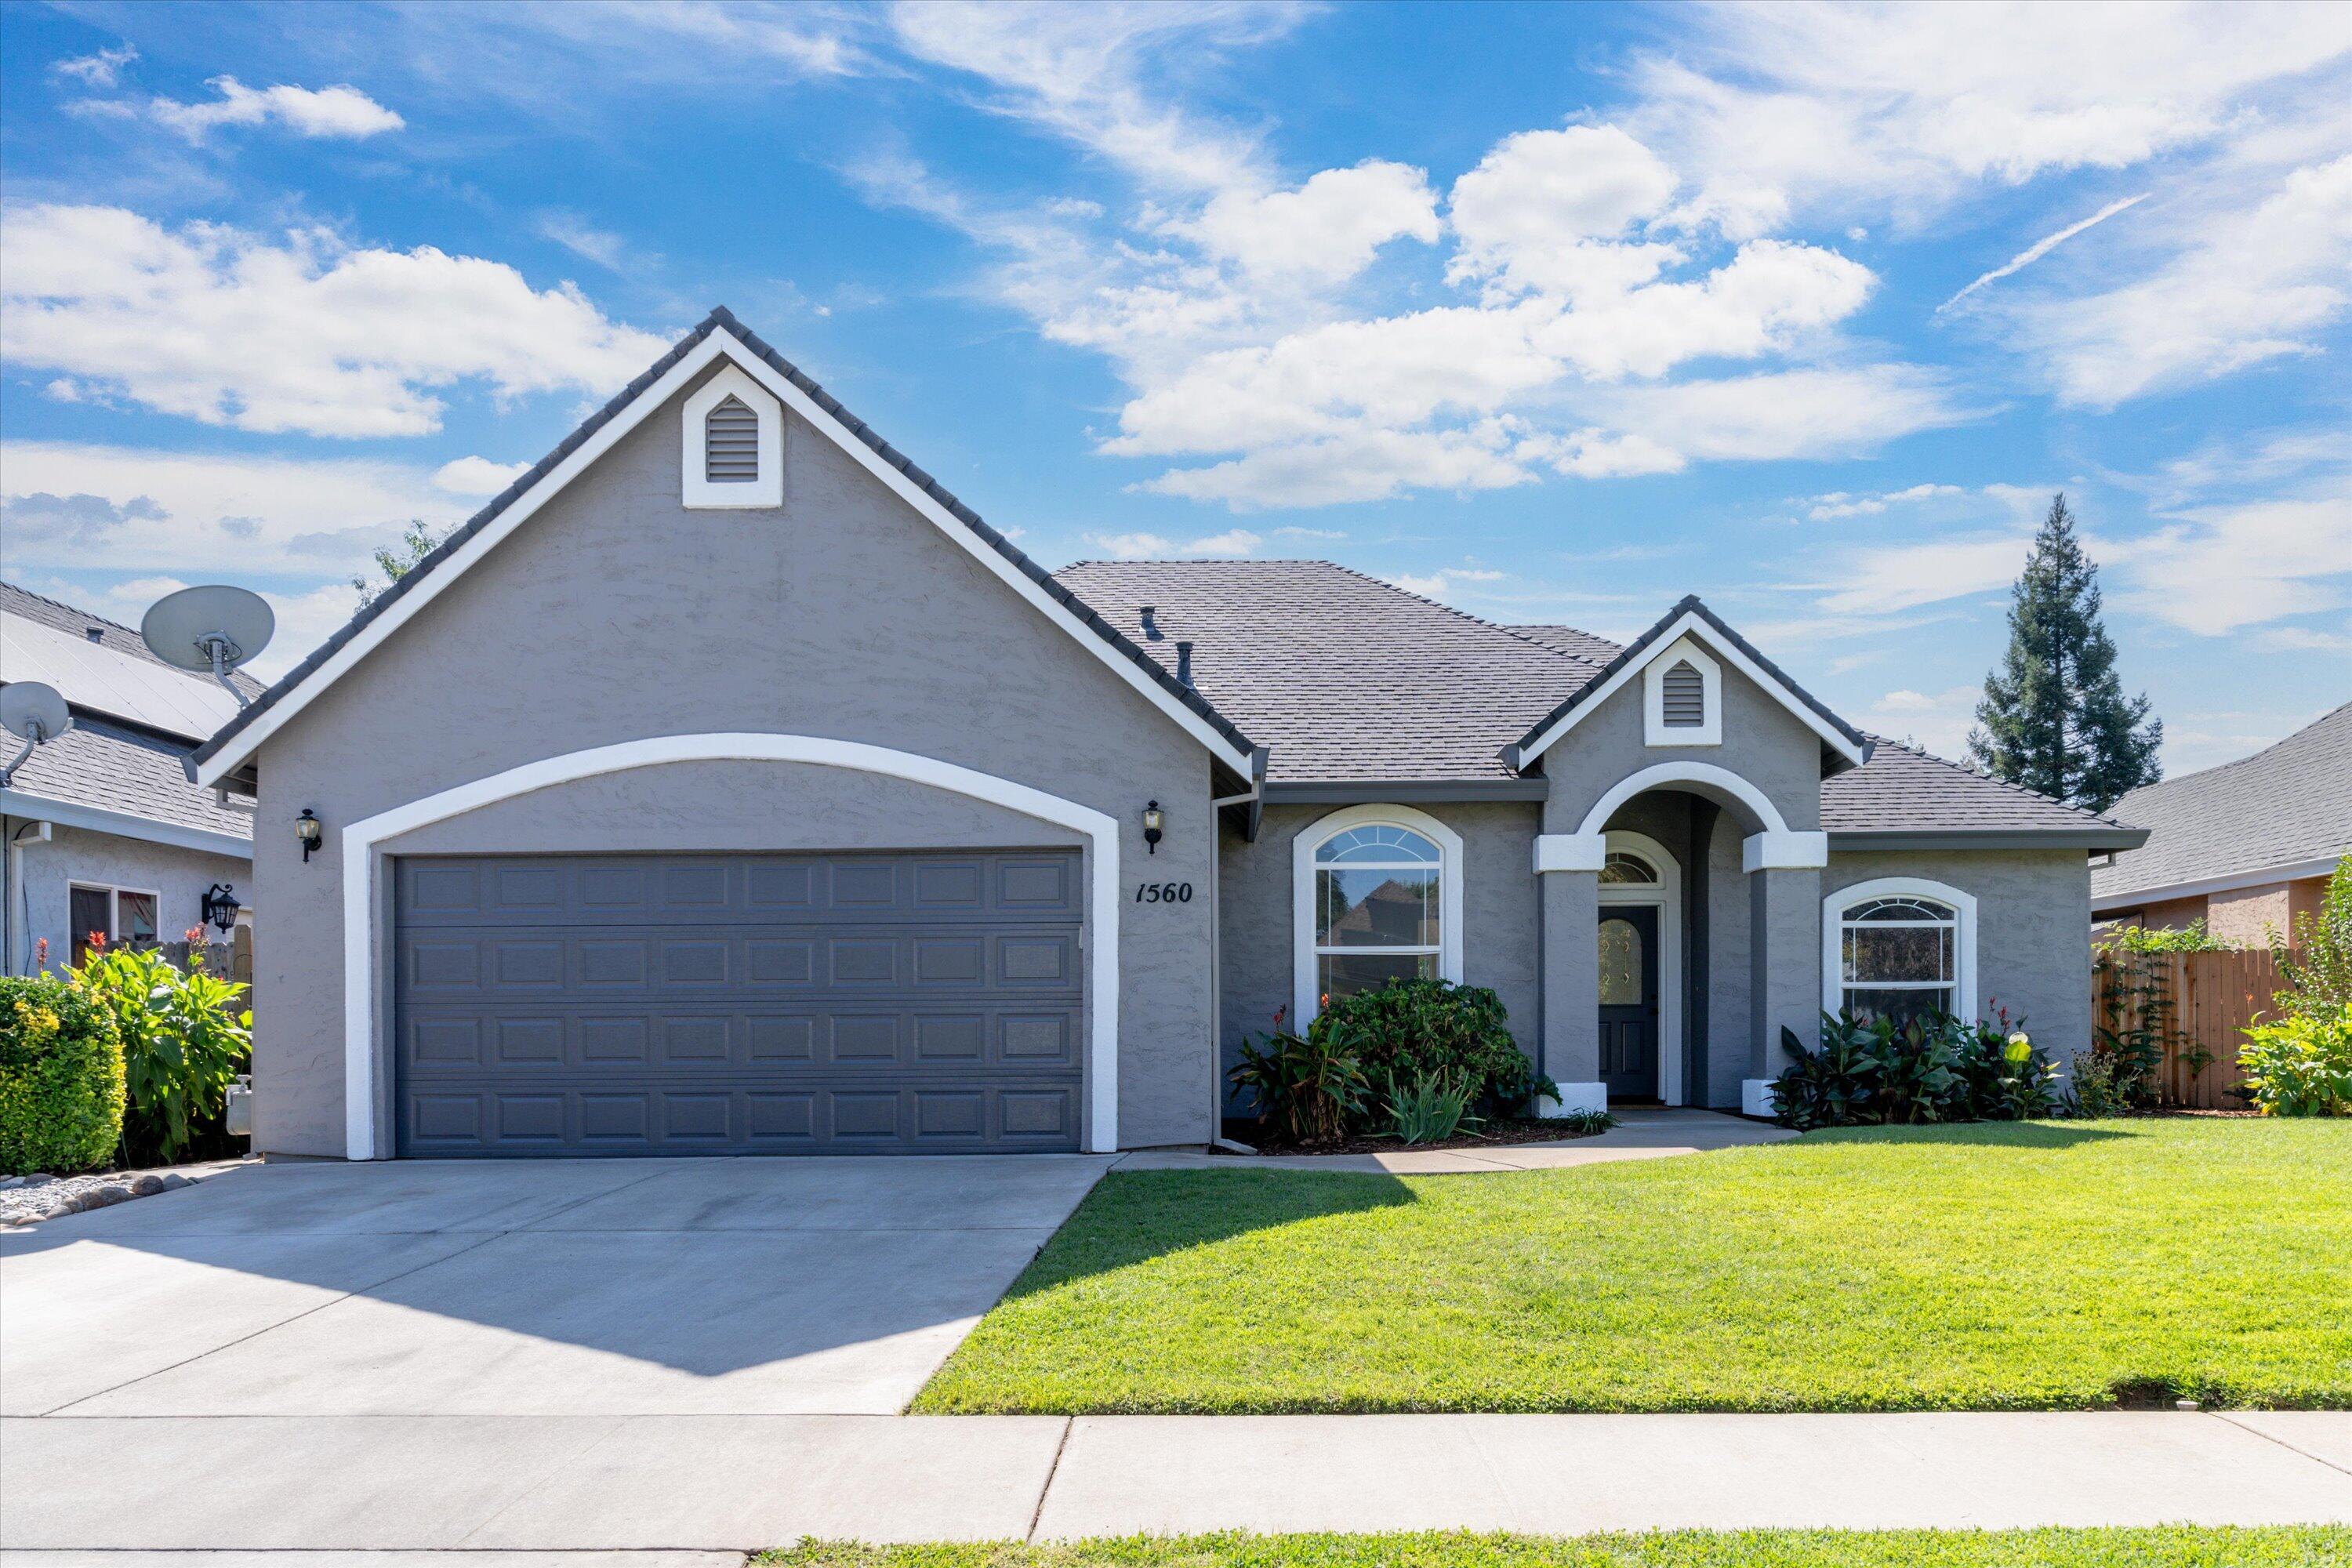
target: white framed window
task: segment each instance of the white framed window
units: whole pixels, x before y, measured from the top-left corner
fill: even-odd
[[[719,371],[684,401],[681,439],[682,502],[688,509],[771,508],[782,505],[782,409],[777,400],[739,367],[730,364]]]
[[[1429,977],[1462,981],[1462,839],[1455,831],[1424,813],[1397,805],[1345,807],[1310,825],[1294,841],[1295,992],[1292,1027],[1301,1028],[1319,1012],[1323,998],[1374,989],[1393,978]]]
[[[68,884],[68,921],[70,962],[77,966],[87,958],[92,935],[102,937],[107,944],[146,949],[158,945],[160,895],[156,890],[77,882]]]
[[[1712,746],[1721,744],[1721,666],[1693,639],[1685,636],[1652,657],[1643,670],[1645,744],[1652,747]]]
[[[1823,905],[1823,1008],[1830,1013],[1850,1012],[1859,1019],[1891,1018],[1899,1023],[1930,1012],[1945,1012],[1970,1023],[1976,1019],[1976,900],[1958,888],[1919,879],[1894,878],[1860,882],[1829,894]]]

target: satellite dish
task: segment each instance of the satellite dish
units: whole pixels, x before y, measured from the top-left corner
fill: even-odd
[[[73,722],[65,699],[54,687],[39,682],[13,682],[0,689],[0,726],[26,742],[21,752],[0,771],[0,787],[5,787],[16,771],[38,746],[63,734]]]
[[[233,585],[213,584],[184,588],[162,598],[147,611],[142,625],[142,641],[160,658],[177,667],[201,673],[209,671],[243,706],[249,700],[228,678],[229,672],[261,653],[274,634],[275,616],[261,595]]]

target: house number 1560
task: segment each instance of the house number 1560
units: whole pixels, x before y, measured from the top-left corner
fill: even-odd
[[[1193,895],[1192,884],[1188,881],[1139,884],[1135,901],[1141,903],[1168,902],[1190,902]]]

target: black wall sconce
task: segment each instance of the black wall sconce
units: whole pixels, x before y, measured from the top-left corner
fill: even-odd
[[[322,825],[316,817],[312,809],[304,807],[295,825],[295,831],[301,845],[305,864],[320,844],[322,834]]]
[[[1164,816],[1157,800],[1149,802],[1142,815],[1143,835],[1149,853],[1156,854],[1156,847],[1163,837]]]
[[[214,883],[204,896],[201,906],[203,918],[225,935],[233,930],[240,906],[231,884]]]

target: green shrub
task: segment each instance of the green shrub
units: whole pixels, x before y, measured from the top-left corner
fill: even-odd
[[[2210,935],[2201,916],[2180,928],[2116,927],[2097,937],[2094,947],[2104,952],[2122,953],[2159,953],[2236,951],[2238,946]]]
[[[125,1068],[114,1019],[79,991],[53,974],[0,979],[0,1173],[68,1173],[100,1166],[114,1153],[119,1141],[125,1103]]]
[[[1240,1059],[1226,1076],[1235,1088],[1248,1094],[1252,1109],[1280,1137],[1296,1143],[1328,1142],[1341,1138],[1363,1111],[1369,1082],[1361,1063],[1349,1048],[1344,1029],[1312,1030],[1303,1037],[1282,1027],[1283,1013],[1276,1013],[1275,1030],[1265,1037],[1265,1047],[1246,1039],[1240,1048]]]
[[[2346,856],[2336,865],[2320,909],[2297,920],[2285,942],[2273,932],[2272,949],[2284,984],[2274,999],[2286,1014],[2326,1017],[2352,1004],[2352,856]]]
[[[2240,1060],[2253,1105],[2262,1114],[2282,1116],[2352,1116],[2352,1001],[2330,1017],[2308,1013],[2243,1029],[2248,1042],[2241,1048]]]
[[[1971,1024],[1942,1013],[1914,1017],[1899,1026],[1885,1017],[1864,1022],[1845,1013],[1822,1016],[1820,1047],[1808,1050],[1790,1029],[1782,1028],[1783,1048],[1793,1061],[1770,1086],[1777,1121],[1802,1131],[1824,1127],[2018,1120],[2052,1115],[2058,1108],[2054,1089],[2058,1068],[2021,1029],[1997,1023]]]
[[[1344,1037],[1349,1049],[1374,1081],[1410,1079],[1425,1074],[1469,1084],[1472,1103],[1503,1115],[1521,1111],[1538,1093],[1557,1095],[1551,1080],[1536,1072],[1507,1028],[1506,1010],[1496,993],[1489,988],[1463,986],[1444,979],[1394,979],[1379,988],[1329,1000],[1307,1032]]]
[[[207,974],[198,958],[184,972],[159,952],[119,948],[96,950],[69,981],[113,1020],[121,1044],[128,1102],[122,1121],[122,1163],[127,1165],[173,1162],[203,1148],[220,1148],[227,1089],[250,1060],[251,1013],[236,1005],[247,987]]]
[[[1444,1074],[1426,1071],[1417,1075],[1408,1085],[1402,1086],[1391,1077],[1386,1099],[1387,1131],[1410,1145],[1443,1142],[1463,1130],[1479,1125],[1483,1120],[1469,1111],[1473,1089],[1466,1078],[1450,1078]]]

